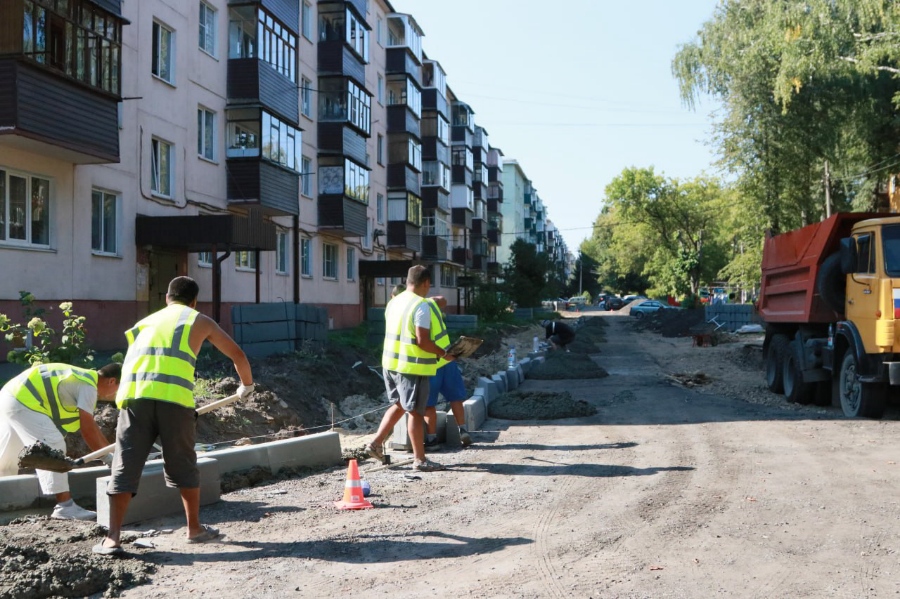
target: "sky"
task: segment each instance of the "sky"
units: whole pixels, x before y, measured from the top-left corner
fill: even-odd
[[[561,232],[570,252],[577,254],[579,244],[591,234],[591,225],[602,208],[605,187],[627,167],[651,167],[668,177],[683,179],[715,173],[713,149],[708,145],[715,102],[707,97],[693,111],[683,105],[670,67],[679,45],[693,40],[703,23],[711,18],[718,0],[571,0],[559,3],[531,0],[390,0],[396,11],[411,14],[424,32],[423,47],[426,54],[443,65],[450,89],[475,111],[475,123],[488,131],[490,144],[501,149],[507,159],[517,159],[544,203],[548,217]]]

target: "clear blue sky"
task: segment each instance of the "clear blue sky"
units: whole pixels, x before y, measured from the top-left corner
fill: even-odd
[[[449,85],[462,100],[473,106],[476,124],[488,129],[490,143],[521,164],[573,254],[590,232],[590,226],[601,209],[605,188],[625,167],[654,167],[658,173],[683,179],[714,172],[713,156],[707,143],[711,133],[710,114],[716,105],[707,99],[692,112],[682,105],[670,66],[679,45],[694,39],[703,22],[710,19],[719,0],[572,0],[561,3],[514,0],[390,0],[396,11],[411,14],[424,31],[423,50],[447,70]]]

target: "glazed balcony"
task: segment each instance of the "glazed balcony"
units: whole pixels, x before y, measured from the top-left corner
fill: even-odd
[[[318,219],[318,226],[320,230],[327,230],[328,233],[341,235],[349,237],[365,236],[368,232],[367,227],[367,206],[356,200],[343,195],[326,195],[320,194],[317,201]]]
[[[227,184],[228,204],[257,206],[263,209],[263,213],[274,216],[299,215],[300,174],[263,160],[251,158],[228,158],[225,165],[228,173]]]
[[[422,100],[423,110],[429,110],[437,112],[447,119],[450,117],[449,104],[445,96],[440,93],[438,89],[434,88],[425,87],[422,92]]]
[[[459,227],[463,227],[472,230],[473,212],[466,208],[452,208],[452,224]]]
[[[491,198],[489,193],[487,201],[487,213],[498,214],[502,211],[500,205],[502,201],[494,198]]]
[[[343,40],[323,40],[318,42],[317,60],[318,74],[322,76],[340,76],[349,77],[362,84],[366,81],[365,72],[365,64],[346,44]]]
[[[421,192],[420,173],[406,164],[389,164],[387,167],[387,186],[389,190],[401,190],[410,192],[421,197]]]
[[[437,210],[446,214],[450,214],[450,194],[439,187],[432,186],[422,188],[423,209],[428,210]]]
[[[319,8],[338,5],[350,5],[357,13],[357,14],[362,16],[366,15],[367,5],[366,0],[319,0],[318,3]],[[292,4],[299,5],[295,0]]]
[[[333,122],[320,122],[318,126],[318,148],[319,154],[329,154],[346,156],[362,164],[367,164],[367,139],[345,123]]]
[[[450,147],[444,144],[439,138],[432,136],[424,136],[422,139],[422,156],[424,161],[435,161],[449,165],[451,160]]]
[[[501,276],[502,271],[502,267],[501,263],[493,261],[488,261],[486,271],[487,275],[491,277],[496,277]]]
[[[424,259],[437,260],[447,260],[449,244],[446,237],[434,235],[424,235],[422,238],[423,243],[422,248],[422,254]]]
[[[387,107],[388,118],[387,123],[387,133],[404,133],[415,136],[417,138],[421,138],[420,120],[405,104],[395,104]]]
[[[230,107],[243,105],[262,106],[286,120],[295,123],[299,121],[299,99],[295,83],[269,65],[256,58],[230,58],[227,67],[227,87],[228,103]]]
[[[454,184],[464,185],[471,188],[473,183],[473,172],[463,165],[453,165],[451,171],[453,185]]]
[[[385,71],[387,75],[404,75],[414,80],[417,84],[421,85],[421,66],[414,55],[405,47],[388,47],[386,50],[386,66]]]
[[[387,224],[387,246],[396,249],[403,249],[416,252],[422,252],[422,243],[421,228],[406,221],[389,221]]]
[[[493,184],[494,183],[498,184],[502,186],[502,167],[488,165],[488,182]]]
[[[501,244],[501,238],[502,232],[498,229],[488,229],[487,234],[487,238],[489,243],[496,246]]]
[[[454,247],[452,250],[452,260],[456,263],[464,266],[468,268],[472,268],[472,261],[473,255],[471,249],[460,247]]]

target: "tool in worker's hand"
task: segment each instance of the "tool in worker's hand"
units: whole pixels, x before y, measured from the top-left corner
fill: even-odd
[[[109,445],[77,459],[70,458],[61,452],[54,449],[39,441],[21,450],[19,457],[18,468],[31,468],[61,473],[67,472],[86,463],[103,457],[114,451],[115,444]],[[196,410],[198,414],[203,414],[235,402],[240,399],[240,395],[236,394],[200,407]]]

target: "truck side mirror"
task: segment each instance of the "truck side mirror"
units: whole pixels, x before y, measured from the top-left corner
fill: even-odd
[[[854,237],[848,237],[840,240],[840,264],[842,273],[846,275],[852,273],[856,272],[858,259],[856,243]]]

